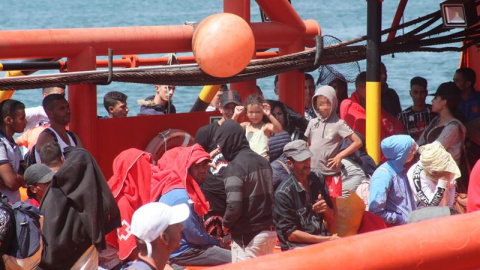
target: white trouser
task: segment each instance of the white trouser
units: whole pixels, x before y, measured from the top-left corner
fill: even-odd
[[[233,241],[231,250],[232,254],[232,261],[233,263],[246,260],[250,258],[254,258],[259,256],[268,254],[273,253],[274,248],[276,241],[277,236],[275,231],[266,230],[262,231],[253,238],[248,245],[243,248],[239,245]]]

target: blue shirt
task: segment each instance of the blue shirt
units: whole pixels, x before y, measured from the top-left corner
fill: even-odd
[[[174,258],[180,255],[186,251],[191,248],[201,248],[205,246],[215,245],[220,246],[220,242],[216,239],[212,237],[204,230],[204,226],[202,218],[198,216],[194,209],[194,204],[190,199],[185,189],[173,189],[160,197],[159,202],[161,202],[171,206],[182,204],[187,204],[190,209],[190,214],[188,218],[182,223],[184,227],[182,234],[182,238],[180,242],[180,246],[178,250],[174,251],[170,256],[170,258]]]
[[[480,93],[474,90],[474,92],[470,95],[469,99],[465,101],[461,100],[459,107],[459,109],[465,117],[467,122],[467,123],[479,117],[480,117]]]

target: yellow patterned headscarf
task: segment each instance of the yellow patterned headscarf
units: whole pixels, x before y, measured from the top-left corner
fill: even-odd
[[[420,163],[422,167],[427,178],[436,181],[435,172],[444,172],[446,171],[454,174],[454,178],[450,180],[459,178],[462,175],[456,163],[451,154],[447,152],[443,146],[439,142],[435,141],[435,142],[423,146],[419,148],[420,156]]]

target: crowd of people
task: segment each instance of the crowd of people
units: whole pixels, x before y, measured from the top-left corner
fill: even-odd
[[[0,103],[0,192],[12,203],[23,201],[38,208],[43,217],[42,238],[45,243],[38,265],[39,269],[183,269],[189,266],[212,266],[242,261],[274,252],[276,246],[283,251],[342,238],[335,229],[340,221],[336,198],[359,195],[365,203],[362,207],[382,223],[374,229],[396,226],[425,219],[480,209],[480,189],[477,172],[480,168],[477,155],[467,153],[477,146],[478,139],[469,135],[469,127],[475,127],[480,118],[480,95],[474,88],[477,76],[469,67],[456,70],[452,82],[442,83],[433,94],[432,104],[427,104],[428,84],[425,78],[415,77],[410,80],[410,93],[413,105],[402,111],[398,94],[387,83],[387,69],[382,63],[381,74],[381,162],[377,165],[365,150],[366,122],[366,72],[360,72],[355,81],[355,91],[348,97],[348,84],[341,74],[316,90],[313,75],[305,74],[305,115],[300,115],[281,102],[264,99],[260,89],[243,102],[240,94],[223,84],[206,111],[218,111],[221,119],[199,129],[192,146],[171,148],[155,163],[149,153],[136,149],[128,149],[119,154],[113,162],[114,174],[109,180],[105,179],[93,156],[84,148],[81,138],[69,129],[70,111],[64,87],[44,88],[42,107],[26,109],[22,102],[10,99]],[[171,85],[155,85],[155,95],[139,101],[141,115],[177,113],[172,101],[175,87]],[[129,111],[126,94],[112,90],[104,96],[105,118],[126,117]],[[5,252],[13,226],[11,213],[0,207],[0,251]],[[356,229],[359,233],[373,229],[366,217]],[[23,157],[19,146],[25,146],[27,152]],[[461,195],[468,198],[468,203],[460,199]],[[24,134],[14,140],[14,133]],[[276,92],[278,75],[275,79]]]

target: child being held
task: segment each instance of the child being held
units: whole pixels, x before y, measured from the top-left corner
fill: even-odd
[[[340,119],[336,113],[338,103],[335,90],[330,86],[322,86],[317,90],[312,98],[312,105],[318,117],[310,120],[306,130],[305,135],[308,139],[308,144],[313,155],[311,162],[311,168],[315,173],[323,175],[328,187],[330,196],[334,198],[342,196],[341,169],[341,160],[359,149],[362,145],[361,140],[346,123],[344,120]],[[338,153],[338,150],[341,145],[342,140],[346,137],[353,143],[342,151]]]
[[[268,141],[272,133],[280,133],[282,130],[282,126],[278,121],[271,113],[270,105],[266,103],[262,96],[258,95],[251,95],[246,98],[243,110],[248,118],[249,122],[244,122],[240,124],[246,132],[246,137],[252,150],[258,154],[268,159],[269,159],[268,148]]]

